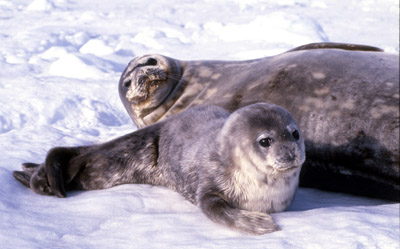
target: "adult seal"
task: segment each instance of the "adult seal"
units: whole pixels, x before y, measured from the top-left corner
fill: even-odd
[[[305,159],[304,140],[293,117],[284,109],[278,106],[264,103],[257,103],[239,109],[231,114],[220,107],[210,106],[195,107],[173,117],[100,145],[67,148],[57,147],[49,151],[44,163],[40,164],[26,163],[23,171],[14,171],[14,176],[25,185],[40,194],[65,197],[67,189],[99,189],[108,188],[119,184],[140,183],[163,186],[178,192],[201,209],[211,220],[248,234],[264,234],[280,229],[268,213],[283,211],[290,203],[297,188],[301,166]]]
[[[160,55],[146,55],[133,59],[122,74],[119,85],[120,97],[131,118],[138,127],[145,127],[194,106],[207,104],[220,106],[231,112],[239,108],[261,101],[269,102],[282,106],[292,113],[304,134],[308,159],[304,164],[299,185],[399,201],[400,197],[399,156],[399,59],[397,55],[382,52],[379,48],[361,45],[333,43],[316,43],[302,46],[276,56],[244,61],[183,61]]]

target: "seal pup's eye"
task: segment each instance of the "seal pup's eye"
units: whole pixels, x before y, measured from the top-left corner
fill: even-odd
[[[297,141],[299,140],[300,136],[299,132],[297,131],[299,130],[294,130],[292,133],[293,138]]]
[[[157,60],[153,58],[149,58],[146,63],[146,65],[150,65],[153,66],[157,65]]]
[[[263,138],[259,140],[259,144],[263,147],[269,147],[271,146],[273,141],[271,137],[270,139],[269,137],[267,138]]]

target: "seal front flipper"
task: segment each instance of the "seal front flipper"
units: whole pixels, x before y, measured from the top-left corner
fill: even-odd
[[[226,226],[230,227],[234,229],[248,234],[259,235],[269,233],[280,230],[278,225],[274,221],[272,217],[269,214],[260,212],[255,212],[234,208],[217,193],[210,193],[204,195],[200,200],[200,207],[205,214],[213,221]]]

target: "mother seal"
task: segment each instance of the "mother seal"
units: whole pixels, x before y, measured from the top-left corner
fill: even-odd
[[[43,164],[26,163],[23,172],[14,171],[14,176],[25,185],[40,194],[66,197],[65,189],[102,189],[125,183],[141,183],[164,186],[180,193],[187,199],[198,206],[211,220],[249,234],[262,234],[279,230],[269,213],[282,211],[290,204],[298,184],[300,169],[305,159],[304,141],[295,121],[287,111],[280,107],[264,103],[257,103],[237,110],[231,114],[220,107],[210,106],[195,107],[163,121],[103,144],[91,146],[66,148],[59,147],[50,150]]]
[[[304,134],[308,159],[304,164],[300,180],[301,186],[311,187],[400,201],[399,142],[399,57],[369,46],[333,43],[317,43],[305,45],[275,56],[245,61],[182,61],[159,55],[146,55],[133,59],[122,74],[119,86],[119,91],[122,101],[135,124],[139,127],[144,127],[194,106],[203,104],[220,106],[232,112],[237,109],[257,102],[264,101],[282,106],[292,113]]]

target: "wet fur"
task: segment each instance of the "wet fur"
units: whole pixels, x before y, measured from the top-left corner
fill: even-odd
[[[163,186],[178,192],[191,202],[199,206],[206,216],[218,223],[249,234],[262,234],[280,230],[268,213],[283,211],[290,203],[297,187],[300,168],[305,159],[303,139],[295,140],[291,137],[288,127],[297,126],[290,114],[282,108],[266,104],[256,104],[239,110],[231,115],[225,110],[219,107],[212,106],[196,107],[158,123],[100,145],[76,147],[56,147],[49,151],[43,164],[24,164],[23,171],[14,172],[15,178],[39,194],[66,197],[66,190],[77,189],[89,190],[108,188],[120,184],[139,183]],[[256,138],[260,131],[271,131],[275,136],[275,142],[270,148],[259,148]],[[279,171],[267,163],[274,159],[282,166],[295,167],[287,171]],[[295,154],[288,151],[290,146],[295,146]],[[289,158],[286,153],[295,155]]]

